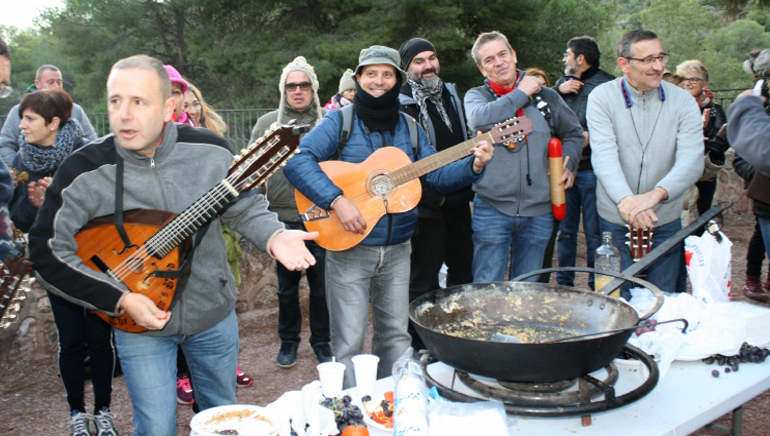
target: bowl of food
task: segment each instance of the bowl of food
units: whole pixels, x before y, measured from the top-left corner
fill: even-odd
[[[191,436],[212,436],[229,435],[252,436],[275,436],[278,430],[275,419],[271,417],[266,408],[253,405],[225,405],[204,410],[194,416],[190,424],[192,431]]]

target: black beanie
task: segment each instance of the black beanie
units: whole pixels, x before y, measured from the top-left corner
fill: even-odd
[[[401,59],[401,69],[405,71],[407,70],[412,60],[416,55],[425,51],[431,51],[436,52],[436,50],[432,43],[426,40],[418,38],[414,38],[403,43],[399,50],[399,52]]]

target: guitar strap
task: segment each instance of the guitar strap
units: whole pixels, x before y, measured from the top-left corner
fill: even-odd
[[[116,169],[116,177],[115,184],[116,188],[115,193],[115,197],[114,224],[126,248],[133,246],[133,245],[124,227],[123,210],[123,201],[124,161],[118,154]]]

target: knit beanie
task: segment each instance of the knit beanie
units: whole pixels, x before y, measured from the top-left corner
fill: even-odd
[[[302,56],[298,56],[284,68],[280,78],[279,87],[281,97],[280,100],[277,122],[281,123],[291,121],[289,120],[283,120],[282,117],[287,107],[290,107],[286,101],[285,86],[288,75],[292,72],[297,71],[304,72],[308,77],[312,85],[313,93],[313,101],[306,110],[312,110],[316,115],[317,121],[322,120],[322,114],[320,102],[318,95],[319,83],[313,67],[307,63],[306,59]]]
[[[399,52],[401,59],[401,69],[405,71],[407,70],[413,58],[420,53],[427,51],[437,52],[432,43],[426,40],[418,38],[414,38],[402,44],[399,50]]]
[[[355,89],[354,73],[352,69],[347,69],[343,74],[340,80],[339,85],[338,91],[340,94],[346,91],[351,89]]]
[[[169,76],[171,83],[180,83],[183,89],[183,92],[186,92],[188,88],[187,82],[183,79],[181,75],[173,66],[169,65],[164,65],[164,68],[167,72]]]

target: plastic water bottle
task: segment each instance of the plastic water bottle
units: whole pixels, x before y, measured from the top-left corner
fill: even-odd
[[[595,268],[601,271],[606,271],[616,273],[620,273],[620,254],[618,249],[613,245],[611,232],[603,232],[603,241],[601,246],[596,249],[595,256]],[[599,290],[614,279],[614,277],[600,274],[595,274],[594,287],[595,291]],[[620,296],[619,288],[610,295],[617,298]]]

